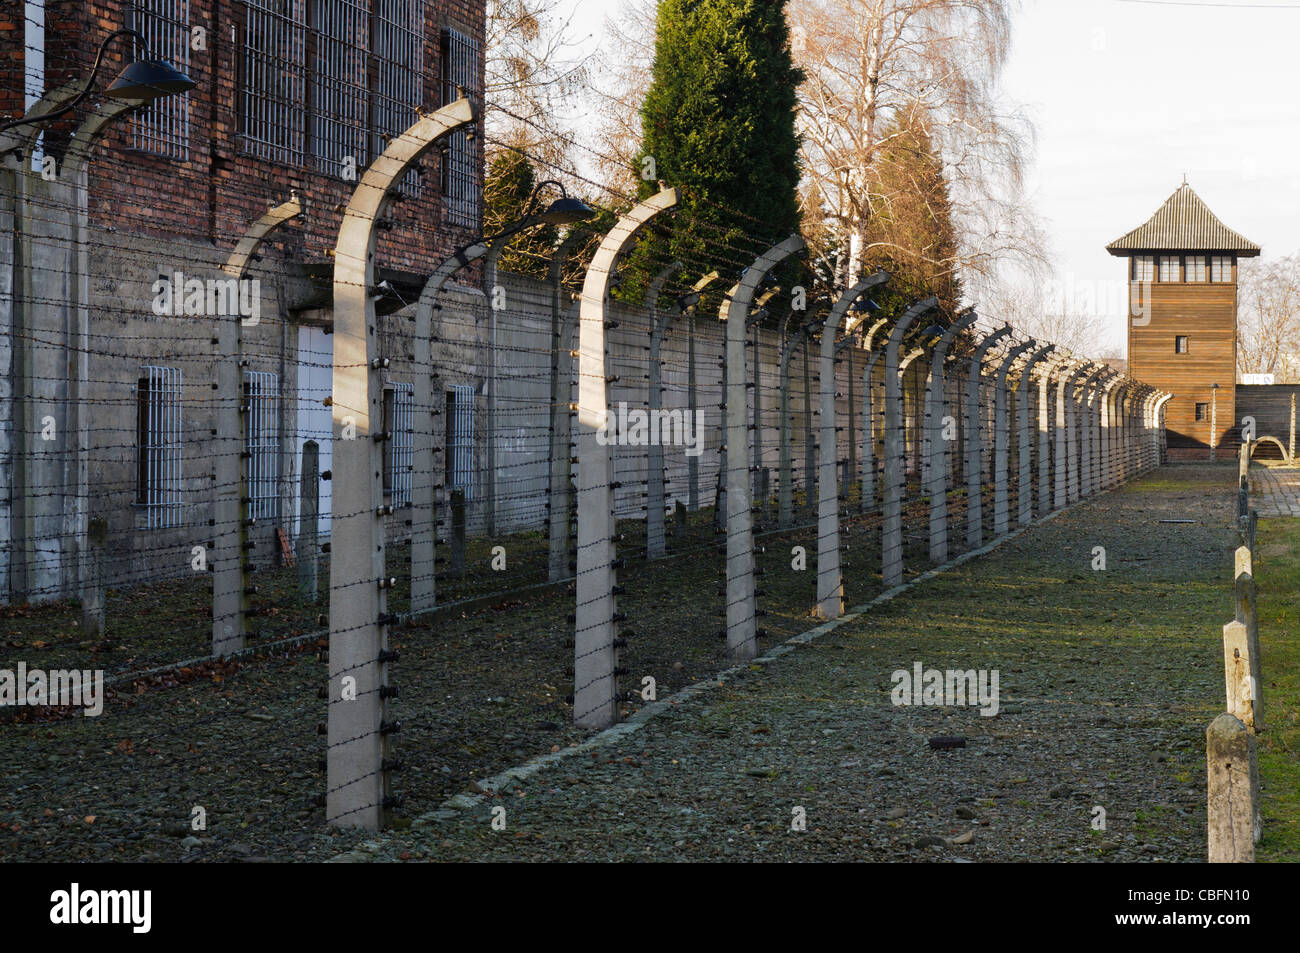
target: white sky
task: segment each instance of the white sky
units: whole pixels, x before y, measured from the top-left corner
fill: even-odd
[[[1262,246],[1265,259],[1300,251],[1300,0],[1229,0],[1164,3],[1117,0],[1025,0],[1014,25],[1014,44],[1004,77],[1005,93],[1026,106],[1037,128],[1037,146],[1028,184],[1029,195],[1046,228],[1061,282],[1078,298],[1091,294],[1100,302],[1099,332],[1109,344],[1123,348],[1122,297],[1109,292],[1124,279],[1123,264],[1106,253],[1103,245],[1146,220],[1186,177],[1222,221]],[[578,11],[577,24],[595,46],[607,15],[617,11],[619,0],[566,0]]]

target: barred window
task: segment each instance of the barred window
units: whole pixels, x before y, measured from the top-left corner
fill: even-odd
[[[474,497],[474,387],[467,385],[456,385],[447,392],[446,408],[445,481],[448,490],[463,490],[466,500]]]
[[[131,26],[144,36],[150,57],[163,59],[183,72],[189,73],[190,57],[190,0],[136,0],[132,9]],[[188,160],[190,113],[190,92],[160,98],[134,114],[132,129],[132,145],[139,150],[179,160]],[[138,59],[145,56],[136,43],[135,55]]]
[[[376,86],[373,101],[373,133],[372,158],[382,152],[386,145],[385,137],[395,137],[411,126],[417,119],[416,110],[422,103],[424,0],[377,0],[376,7],[374,49]],[[408,195],[418,195],[420,182],[417,172],[411,170],[399,185],[399,190]]]
[[[278,506],[278,409],[279,400],[278,375],[271,372],[245,371],[243,376],[245,435],[245,479],[249,503],[249,516],[256,519],[272,519],[276,517]]]
[[[1177,335],[1175,338],[1175,353],[1180,354],[1185,354],[1189,352],[1189,337],[1185,335]]]
[[[1217,255],[1211,257],[1211,281],[1217,283],[1229,283],[1233,280],[1232,276],[1234,259],[1229,255]]]
[[[1185,261],[1185,276],[1184,280],[1188,282],[1205,282],[1207,275],[1207,260],[1205,256],[1188,256]]]
[[[481,216],[481,185],[476,141],[471,139],[464,130],[455,130],[446,137],[447,144],[442,151],[441,182],[448,223],[478,230]],[[476,40],[453,29],[445,29],[442,36],[441,73],[444,105],[459,97],[458,86],[473,98],[479,97],[482,91],[479,86],[479,45]]]
[[[412,505],[413,442],[414,422],[414,393],[412,383],[396,382],[384,389],[384,431],[389,434],[389,439],[384,442],[384,474],[383,489],[393,507],[403,507]]]
[[[166,528],[180,525],[182,477],[182,419],[181,410],[182,388],[182,371],[177,368],[145,365],[136,385],[136,441],[137,453],[136,502],[145,507],[148,528]]]
[[[1179,273],[1179,256],[1159,256],[1159,282],[1177,282],[1180,280]]]
[[[314,34],[314,55],[310,63],[310,149],[318,169],[338,177],[350,163],[358,175],[368,162],[365,154],[367,118],[367,54],[370,44],[369,0],[319,0],[313,6],[311,27]]]
[[[1133,280],[1149,282],[1154,280],[1154,258],[1151,256],[1134,256],[1133,261]]]
[[[307,80],[307,0],[245,0],[245,29],[240,96],[240,130],[245,150],[256,156],[285,164],[302,165],[305,151],[305,111]]]
[[[24,0],[24,48],[23,52],[24,74],[24,110],[30,110],[45,93],[45,0]],[[36,139],[31,156],[31,168],[35,171],[40,171],[43,163],[43,131]]]

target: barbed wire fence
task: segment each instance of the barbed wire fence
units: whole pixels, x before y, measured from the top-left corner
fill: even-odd
[[[432,809],[476,778],[615,722],[636,707],[763,649],[1075,501],[1125,481],[1160,461],[1158,393],[974,313],[940,316],[932,298],[891,316],[866,306],[873,276],[851,290],[817,288],[793,237],[759,255],[713,232],[709,257],[659,263],[659,283],[640,305],[612,297],[622,257],[646,238],[664,238],[677,197],[603,196],[618,221],[589,262],[572,244],[545,261],[550,281],[505,273],[487,260],[483,287],[448,280],[501,249],[462,250],[413,293],[377,278],[372,244],[405,174],[451,129],[474,120],[467,103],[424,115],[363,172],[345,209],[318,209],[310,190],[277,197],[245,230],[198,257],[193,246],[143,241],[84,223],[83,181],[52,181],[12,156],[2,174],[15,276],[6,359],[12,363],[3,562],[8,590],[0,667],[104,672],[108,692],[104,718],[69,717],[71,705],[16,706],[3,726],[7,750],[0,819],[35,850],[75,842],[95,857],[171,856],[182,833],[191,859],[314,849],[326,825],[380,827]],[[332,267],[306,279],[283,268],[303,218],[342,212]],[[288,314],[288,285],[317,283],[321,312]],[[789,261],[808,282],[781,290],[768,277]],[[579,291],[555,260],[572,254],[587,266]],[[94,161],[126,175],[127,161],[105,149]],[[157,196],[159,207],[186,214],[184,196]],[[140,264],[122,271],[124,247]]]

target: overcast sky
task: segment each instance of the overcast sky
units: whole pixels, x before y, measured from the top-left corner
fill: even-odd
[[[1223,222],[1262,246],[1264,257],[1281,256],[1300,249],[1300,0],[1219,0],[1215,3],[1108,0],[1024,0],[1004,81],[1006,93],[1026,106],[1037,126],[1037,146],[1029,183],[1030,197],[1045,224],[1061,281],[1105,301],[1111,286],[1124,280],[1123,265],[1104,251],[1104,245],[1147,219],[1186,178]],[[619,6],[618,0],[570,0],[579,12],[577,21],[597,44],[602,23]],[[1116,306],[1100,308],[1099,329],[1110,344],[1123,348],[1122,298]]]

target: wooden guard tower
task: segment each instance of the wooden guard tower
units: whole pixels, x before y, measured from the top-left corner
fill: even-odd
[[[1111,255],[1126,258],[1130,285],[1130,312],[1127,337],[1129,375],[1174,395],[1165,408],[1170,459],[1208,459],[1211,446],[1219,448],[1218,459],[1230,458],[1238,443],[1239,423],[1235,416],[1238,258],[1260,255],[1260,247],[1224,225],[1186,182],[1145,223],[1106,246]]]

